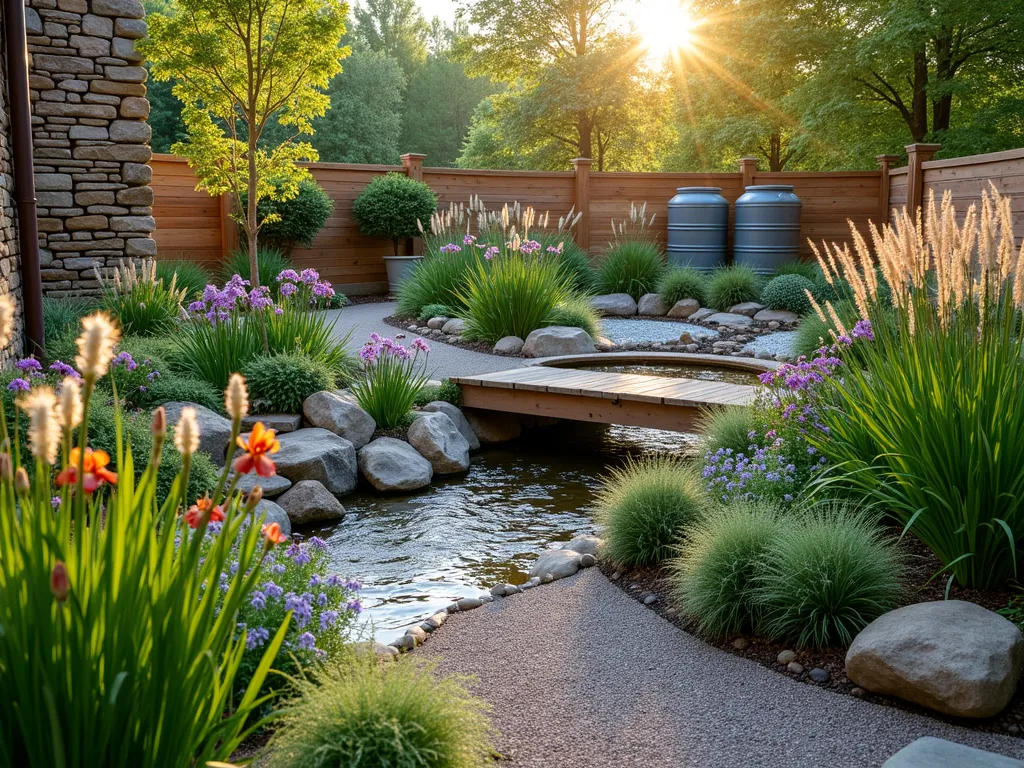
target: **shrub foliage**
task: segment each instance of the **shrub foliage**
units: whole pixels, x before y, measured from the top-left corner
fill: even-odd
[[[355,200],[353,206],[353,216],[364,235],[389,239],[393,242],[394,254],[398,255],[399,241],[419,236],[421,224],[426,229],[437,206],[437,198],[427,184],[398,173],[389,173],[372,180]]]

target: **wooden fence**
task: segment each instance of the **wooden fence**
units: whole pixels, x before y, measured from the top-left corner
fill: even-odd
[[[801,230],[804,256],[810,253],[808,240],[846,242],[850,239],[849,220],[864,233],[870,221],[885,221],[891,208],[920,204],[930,190],[951,190],[958,205],[966,209],[991,179],[1003,193],[1014,195],[1015,222],[1024,235],[1024,149],[941,161],[932,160],[938,145],[908,145],[908,167],[892,168],[898,156],[879,155],[880,170],[815,173],[758,171],[754,158],[742,158],[738,172],[708,174],[591,172],[589,159],[574,160],[573,169],[565,172],[502,171],[423,167],[424,155],[404,154],[401,166],[320,163],[308,165],[312,173],[335,202],[334,212],[312,246],[292,253],[297,267],[314,267],[342,291],[351,294],[381,292],[387,288],[383,256],[391,254],[391,243],[361,235],[351,216],[352,202],[373,177],[389,172],[401,172],[429,183],[443,205],[464,201],[476,194],[489,208],[516,201],[557,218],[574,208],[584,215],[575,232],[577,242],[598,254],[611,238],[612,221],[626,218],[631,202],[646,202],[663,234],[668,202],[678,186],[718,186],[731,204],[752,184],[792,184],[803,203]],[[195,178],[183,158],[157,154],[152,159],[156,239],[161,258],[184,258],[215,266],[238,242],[237,226],[229,219],[230,202],[226,195],[220,199],[195,191]]]

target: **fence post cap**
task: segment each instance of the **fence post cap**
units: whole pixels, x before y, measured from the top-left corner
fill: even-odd
[[[913,143],[905,146],[905,149],[908,154],[915,153],[922,154],[935,154],[940,149],[942,145],[937,143]]]
[[[576,167],[583,166],[590,166],[594,161],[590,158],[582,157],[578,157],[571,160],[571,164]]]
[[[895,154],[881,154],[874,157],[879,164],[884,163],[890,163],[898,161],[900,158],[900,156]]]
[[[427,157],[427,155],[422,153],[416,153],[412,152],[400,155],[400,159],[404,161],[407,159],[412,160],[421,160],[421,161]]]

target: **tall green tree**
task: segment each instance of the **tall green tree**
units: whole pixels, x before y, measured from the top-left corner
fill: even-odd
[[[172,146],[172,150],[187,157],[201,188],[213,195],[231,192],[242,211],[239,221],[247,236],[253,286],[258,285],[257,240],[260,228],[270,217],[260,220],[256,209],[261,199],[286,200],[297,195],[299,184],[310,172],[296,165],[296,160],[317,160],[317,153],[308,142],[294,140],[300,135],[313,133],[311,119],[323,115],[331,103],[324,91],[332,78],[341,71],[341,61],[350,51],[341,45],[348,5],[331,0],[179,0],[175,13],[149,16],[149,36],[139,47],[150,62],[155,80],[174,80],[173,93],[185,105],[182,114],[189,138]],[[274,121],[293,130],[291,138],[274,147],[260,146],[261,134]]]
[[[353,31],[354,43],[357,48],[364,47],[369,50],[382,52],[395,59],[408,77],[425,62],[427,54],[427,41],[429,28],[415,0],[363,0],[353,8],[354,27]]]
[[[315,134],[311,142],[324,162],[339,162],[393,164],[399,163],[403,100],[406,81],[397,60],[379,51],[356,51],[346,61],[344,71],[332,80],[328,90],[332,106],[326,115],[313,121]]]

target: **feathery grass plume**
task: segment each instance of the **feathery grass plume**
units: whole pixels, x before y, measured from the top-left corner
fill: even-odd
[[[27,393],[19,400],[19,407],[26,412],[29,420],[28,435],[28,443],[32,455],[43,462],[51,465],[56,461],[61,435],[60,421],[56,409],[56,397],[52,388],[45,386],[38,386]]]
[[[14,301],[9,294],[4,294],[0,296],[0,348],[6,348],[10,342],[13,332],[16,313],[16,306]]]
[[[60,423],[65,431],[69,432],[81,423],[83,416],[83,404],[81,394],[81,385],[77,378],[68,376],[63,379],[58,400],[59,405],[57,410]]]
[[[240,373],[233,373],[230,378],[225,394],[225,405],[228,416],[237,424],[249,413],[249,402],[245,379]]]
[[[82,319],[83,331],[76,341],[78,352],[75,359],[77,366],[88,386],[107,373],[110,363],[114,356],[114,349],[120,338],[120,333],[105,313],[97,312]]]
[[[181,412],[175,429],[174,438],[175,447],[184,456],[190,456],[198,450],[200,434],[195,408],[185,407]]]

